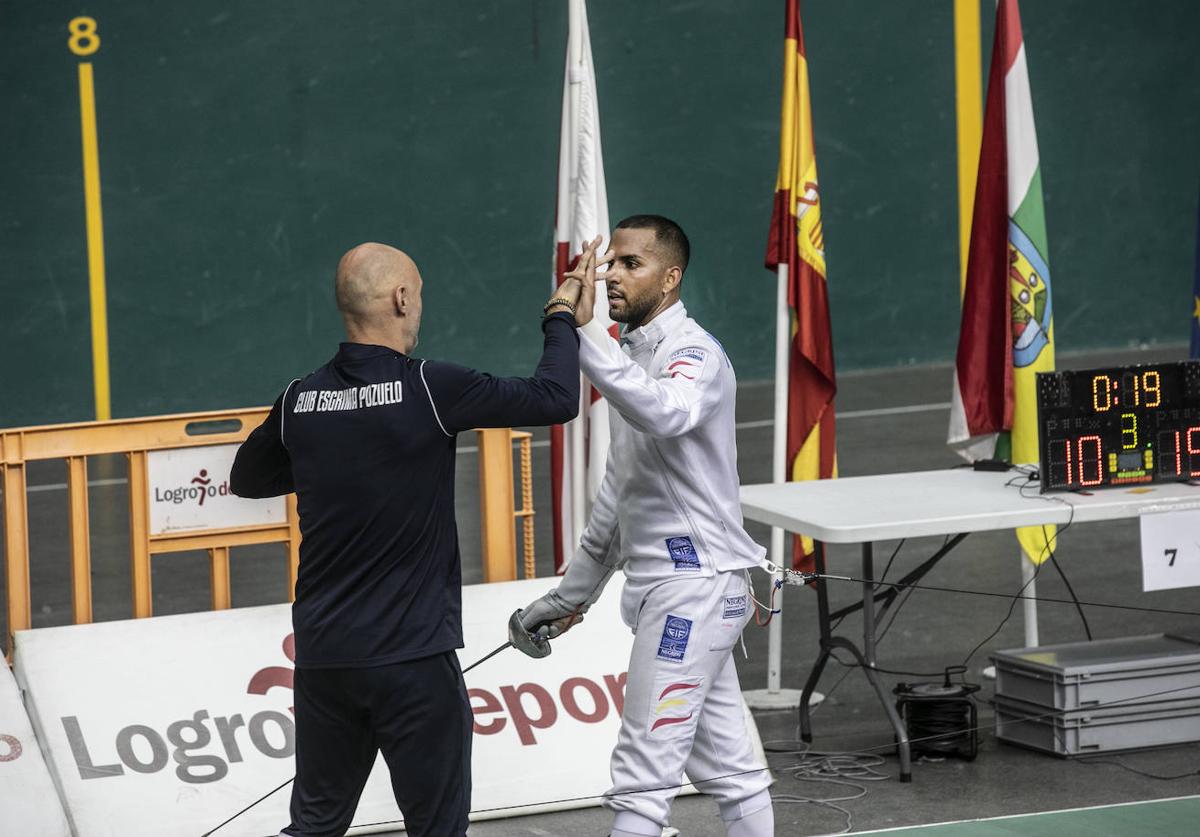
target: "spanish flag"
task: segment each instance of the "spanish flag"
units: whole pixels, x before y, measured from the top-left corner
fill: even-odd
[[[1035,373],[1053,371],[1055,364],[1051,286],[1040,164],[1027,61],[1017,0],[999,0],[987,94],[966,274],[948,443],[967,459],[996,458],[1019,464],[1036,464],[1039,460]],[[1049,557],[1055,529],[1049,526],[1019,528],[1016,533],[1026,557],[1036,565]]]
[[[787,479],[793,481],[836,477],[834,402],[836,386],[826,282],[826,271],[819,190],[814,148],[807,64],[799,11],[799,0],[787,0],[780,156],[774,204],[766,256],[766,268],[776,270],[786,283],[790,325],[786,375],[787,401],[787,436],[786,447]],[[796,569],[810,569],[814,546],[810,538],[795,538],[792,563]],[[777,387],[784,370],[776,369]]]

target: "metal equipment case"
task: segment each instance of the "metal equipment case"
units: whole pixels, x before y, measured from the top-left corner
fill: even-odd
[[[1177,636],[1159,634],[1000,651],[991,656],[996,668],[995,694],[996,736],[1001,740],[1064,756],[1156,746],[1200,740],[1200,642]]]

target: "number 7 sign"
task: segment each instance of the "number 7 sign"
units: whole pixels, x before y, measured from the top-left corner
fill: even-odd
[[[1143,577],[1143,590],[1150,591],[1200,586],[1200,510],[1182,511],[1143,515],[1140,519]]]

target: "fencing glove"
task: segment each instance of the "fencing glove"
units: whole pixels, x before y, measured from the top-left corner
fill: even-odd
[[[598,598],[617,565],[611,566],[598,561],[582,549],[578,549],[557,588],[537,599],[522,611],[520,617],[523,627],[531,633],[544,626],[548,629],[542,634],[552,640],[583,619],[583,615]]]

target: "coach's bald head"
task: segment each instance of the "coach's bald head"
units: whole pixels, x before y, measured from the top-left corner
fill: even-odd
[[[421,315],[421,276],[413,260],[401,250],[382,244],[369,242],[359,245],[347,252],[339,262],[335,279],[335,289],[337,305],[344,321],[348,339],[352,342],[387,346],[405,354],[416,347]]]

